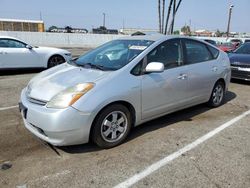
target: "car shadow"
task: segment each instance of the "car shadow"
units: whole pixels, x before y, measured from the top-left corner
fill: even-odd
[[[35,69],[21,69],[5,70],[0,70],[0,76],[11,76],[25,74],[38,73],[46,69],[41,68],[37,69],[39,68]]]
[[[150,132],[154,131],[178,122],[185,121],[192,121],[192,118],[198,115],[208,111],[212,109],[212,108],[207,107],[206,104],[201,104],[196,106],[189,108],[176,112],[163,116],[154,120],[152,120],[134,128],[133,129],[130,133],[130,134],[126,140],[125,143],[136,138],[141,136],[149,132]],[[67,153],[73,154],[91,152],[102,150],[102,149],[92,143],[89,143],[85,144],[70,146],[57,147],[57,148],[62,150]],[[225,104],[232,100],[236,98],[237,96],[234,92],[228,91],[225,97],[225,99],[224,104]]]

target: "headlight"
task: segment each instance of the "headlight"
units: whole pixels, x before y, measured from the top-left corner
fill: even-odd
[[[51,108],[65,108],[72,105],[82,96],[94,87],[94,83],[85,83],[81,84],[77,84],[77,85],[66,89],[61,92],[53,97],[47,104],[46,107]]]
[[[71,53],[66,53],[63,55],[70,56],[71,56]]]

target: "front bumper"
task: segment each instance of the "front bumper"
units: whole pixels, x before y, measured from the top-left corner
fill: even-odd
[[[72,145],[86,143],[89,141],[89,137],[91,125],[93,120],[91,113],[84,113],[77,110],[71,107],[63,109],[54,109],[48,108],[43,105],[35,104],[28,100],[25,94],[25,88],[21,94],[20,108],[25,126],[28,130],[41,139],[54,145],[59,146]]]
[[[249,81],[250,81],[250,68],[233,67],[231,65],[231,67],[232,73],[231,78],[244,80]]]

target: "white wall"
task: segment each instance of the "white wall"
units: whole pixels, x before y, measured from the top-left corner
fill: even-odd
[[[119,38],[124,36],[125,35],[121,35],[99,34],[87,34],[67,33],[63,33],[33,32],[22,32],[4,31],[0,31],[0,36],[10,36],[18,38],[32,45],[43,46],[67,47],[80,47],[93,48],[111,40]],[[205,39],[211,39],[219,42],[223,42],[230,41],[230,38],[228,39],[221,37],[198,37],[196,38]],[[243,42],[246,39],[242,38]]]
[[[15,37],[26,42],[27,43],[32,45],[45,46],[67,47],[82,47],[93,48],[111,40],[123,37],[123,35],[98,34],[85,34],[67,33],[63,33],[33,32],[22,32],[4,31],[0,31],[0,36],[10,36]]]

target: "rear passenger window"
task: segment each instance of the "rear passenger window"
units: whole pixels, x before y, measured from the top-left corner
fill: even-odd
[[[207,46],[211,53],[213,57],[213,59],[216,59],[217,58],[219,54],[219,50],[218,50],[215,48],[211,46],[207,45]]]
[[[213,59],[212,55],[211,54],[205,44],[202,43],[194,40],[187,40],[186,38],[185,43],[185,53],[186,57],[185,64],[192,64],[207,61]]]

